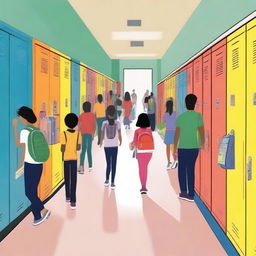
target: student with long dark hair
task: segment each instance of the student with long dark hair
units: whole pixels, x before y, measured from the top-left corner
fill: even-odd
[[[21,122],[26,125],[26,128],[22,129],[20,135],[20,140],[19,138],[17,129],[18,119],[13,119],[14,134],[15,138],[16,147],[22,146],[22,154],[18,170],[24,165],[24,173],[25,193],[31,203],[31,208],[34,218],[33,225],[35,226],[40,224],[46,220],[50,215],[50,211],[44,208],[44,204],[40,199],[38,195],[38,187],[42,173],[43,169],[43,162],[39,162],[34,159],[36,155],[31,155],[30,147],[35,147],[38,145],[30,145],[35,143],[28,139],[33,135],[29,134],[33,131],[37,132],[39,129],[34,126],[37,120],[33,110],[25,106],[23,106],[16,112]],[[42,144],[39,144],[40,148],[42,153]],[[48,155],[49,157],[49,150]]]
[[[121,129],[121,125],[119,121],[115,120],[116,111],[115,106],[112,105],[108,106],[106,110],[106,114],[107,120],[103,122],[101,131],[100,148],[102,145],[104,140],[104,148],[106,159],[107,164],[106,173],[106,179],[104,184],[107,188],[109,186],[109,182],[110,174],[111,172],[111,189],[115,189],[115,182],[116,166],[117,162],[118,146],[118,139],[120,143],[119,146],[121,146],[122,142]]]
[[[131,124],[130,117],[132,108],[132,104],[130,94],[129,92],[125,92],[124,100],[123,102],[123,106],[122,104],[124,111],[124,120],[123,122],[125,126],[125,129],[130,129],[130,122]]]
[[[152,91],[150,95],[147,99],[147,111],[150,122],[150,126],[152,131],[155,131],[155,116],[156,104],[155,99]]]
[[[102,94],[98,94],[97,99],[97,103],[94,104],[94,108],[93,112],[94,112],[96,116],[97,125],[98,143],[97,143],[99,146],[100,142],[101,132],[102,122],[106,120],[105,115],[105,105],[103,101],[103,97]]]
[[[177,160],[172,163],[170,160],[171,146],[173,147],[174,141],[174,137],[176,126],[176,112],[173,111],[173,102],[172,100],[168,100],[166,103],[166,112],[163,117],[163,118],[165,125],[166,130],[164,140],[165,145],[166,143],[166,153],[168,162],[167,163],[167,169],[174,168],[172,169],[177,168]]]

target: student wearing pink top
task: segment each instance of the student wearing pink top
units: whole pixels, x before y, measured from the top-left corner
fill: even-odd
[[[148,190],[146,186],[148,169],[148,164],[152,157],[152,152],[147,152],[147,150],[144,151],[146,152],[139,152],[136,153],[136,157],[138,161],[139,170],[139,174],[141,183],[141,187],[142,186],[140,190],[141,194],[146,194]],[[147,114],[143,113],[139,115],[136,125],[139,128],[135,131],[133,140],[130,144],[130,148],[132,151],[135,147],[138,152],[138,147],[139,147],[138,142],[140,135],[146,133],[152,137],[150,138],[154,143],[153,139],[152,132],[150,128],[150,121]]]

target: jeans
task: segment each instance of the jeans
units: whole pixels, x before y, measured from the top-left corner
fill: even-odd
[[[25,162],[24,165],[24,177],[25,189],[25,193],[28,199],[30,200],[31,204],[31,209],[35,220],[39,220],[41,217],[41,212],[44,208],[44,206],[42,202],[38,196],[38,187],[42,173],[43,168],[43,164],[32,164]]]
[[[82,151],[80,157],[80,165],[84,165],[84,161],[86,152],[87,150],[88,160],[89,168],[93,167],[92,166],[92,156],[91,152],[92,148],[92,135],[90,134],[83,134],[82,137]]]
[[[97,130],[98,140],[98,144],[99,146],[100,142],[101,133],[102,123],[107,119],[104,117],[102,118],[98,118],[96,119],[97,123]]]
[[[195,163],[198,156],[199,150],[200,149],[178,149],[178,163],[179,161],[178,168],[178,175],[180,188],[181,192],[188,193],[189,196],[194,197],[195,167]]]
[[[110,173],[111,171],[111,183],[114,183],[116,171],[117,156],[118,152],[118,147],[106,147],[104,148],[105,152],[106,160],[107,164],[106,173],[106,180],[109,180]]]
[[[148,115],[150,122],[151,130],[154,131],[155,129],[155,113],[151,114],[148,114]]]
[[[70,198],[70,202],[76,202],[76,194],[77,176],[77,160],[70,160],[68,161],[64,161],[64,174],[65,186],[66,198]]]

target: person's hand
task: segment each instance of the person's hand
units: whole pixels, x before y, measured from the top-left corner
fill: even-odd
[[[21,162],[18,166],[17,170],[18,170],[23,167],[23,162]]]
[[[176,151],[174,152],[173,153],[173,158],[176,162],[178,158],[178,156],[177,151]]]
[[[120,140],[119,146],[123,145],[122,144],[122,142]]]
[[[103,143],[101,141],[99,146],[100,146],[101,149]]]
[[[130,150],[133,150],[134,148],[134,143],[132,142],[129,144]]]
[[[18,123],[18,120],[15,118],[13,118],[12,123],[14,128],[16,128]]]

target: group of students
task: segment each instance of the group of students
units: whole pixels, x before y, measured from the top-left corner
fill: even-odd
[[[94,107],[94,114],[91,110],[91,106],[90,102],[83,103],[83,112],[79,117],[73,113],[67,114],[64,121],[68,129],[60,134],[61,153],[63,153],[64,169],[64,175],[66,199],[72,209],[76,209],[76,196],[77,172],[84,174],[84,162],[86,151],[88,156],[89,171],[92,171],[92,154],[91,156],[92,142],[96,129],[96,122],[98,127],[98,145],[102,148],[103,142],[107,166],[106,171],[105,186],[115,190],[115,178],[118,150],[118,146],[122,145],[121,123],[117,119],[117,108],[113,105],[107,106],[106,111],[102,102],[102,95],[98,95],[98,102]],[[201,146],[204,142],[203,120],[201,114],[194,111],[195,104],[197,99],[195,95],[191,94],[186,96],[185,100],[188,111],[182,114],[176,119],[176,114],[173,110],[173,101],[169,100],[166,104],[166,112],[164,118],[166,125],[165,143],[167,146],[168,169],[170,166],[170,145],[173,144],[173,158],[177,162],[177,146],[179,143],[178,154],[179,165],[178,172],[181,192],[178,197],[192,202],[194,195],[194,169],[195,163],[200,147],[200,141],[197,136],[197,130],[199,130],[201,138]],[[50,211],[44,208],[42,201],[38,198],[37,188],[42,174],[43,166],[43,162],[47,160],[49,152],[43,157],[36,158],[32,153],[36,151],[42,154],[42,149],[46,142],[43,135],[35,126],[37,119],[32,109],[22,106],[17,112],[21,122],[27,126],[21,131],[19,140],[17,129],[17,119],[13,119],[13,123],[16,142],[16,146],[22,146],[22,154],[19,166],[20,169],[24,164],[25,191],[26,195],[31,202],[31,207],[34,217],[33,225],[38,225],[47,219],[50,215]],[[137,128],[134,134],[133,141],[129,144],[130,150],[135,150],[135,154],[138,161],[139,171],[139,175],[141,183],[141,194],[147,194],[147,181],[148,165],[151,159],[154,149],[154,142],[149,115],[145,113],[141,113],[138,117],[136,124]],[[79,168],[77,168],[77,152],[82,148]],[[32,145],[37,141],[42,141],[37,145]],[[34,134],[38,135],[37,139],[33,138]]]

